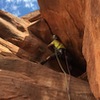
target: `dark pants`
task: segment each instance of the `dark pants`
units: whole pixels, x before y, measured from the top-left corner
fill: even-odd
[[[62,48],[60,49],[55,50],[55,54],[54,52],[51,56],[49,56],[44,60],[41,62],[42,65],[46,63],[48,61],[54,59],[56,59],[56,53],[59,58],[64,60],[65,62],[66,58],[65,60],[65,56],[68,58],[67,54],[66,49]]]

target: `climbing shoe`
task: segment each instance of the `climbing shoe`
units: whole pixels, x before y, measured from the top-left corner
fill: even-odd
[[[44,65],[47,61],[48,60],[43,60],[45,61],[41,61],[40,64]]]

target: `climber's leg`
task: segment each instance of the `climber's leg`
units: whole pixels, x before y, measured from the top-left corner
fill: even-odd
[[[44,60],[39,63],[42,64],[42,65],[46,63],[46,62],[55,58],[55,54],[51,54],[53,55],[49,56]]]

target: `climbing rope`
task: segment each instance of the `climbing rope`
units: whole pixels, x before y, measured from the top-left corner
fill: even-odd
[[[67,90],[68,92],[68,96],[69,100],[70,100],[70,93],[69,88],[70,90],[70,86],[71,76],[70,78],[71,75],[68,64],[68,60],[66,54],[65,56],[65,60],[68,72],[69,76],[68,79],[69,77],[68,82]]]
[[[59,58],[57,52],[56,47],[55,49],[55,53],[57,61],[60,67],[64,74],[65,78],[66,90],[67,88],[68,99],[70,100],[70,94],[69,90],[70,84],[70,71],[68,65],[67,56],[65,54],[65,58],[66,62],[65,60],[67,68],[69,76],[69,80],[66,79],[68,79],[67,76],[67,75],[64,69],[63,68]]]
[[[54,35],[50,26],[46,20],[45,18],[44,20],[46,23],[49,29],[51,34]]]

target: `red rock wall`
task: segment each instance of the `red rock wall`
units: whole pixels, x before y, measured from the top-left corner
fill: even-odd
[[[61,40],[66,46],[66,47],[71,54],[72,54],[74,59],[77,59],[77,61],[75,61],[76,65],[79,66],[85,66],[84,64],[85,62],[82,55],[82,43],[84,31],[84,18],[85,4],[84,0],[83,1],[79,0],[50,0],[51,1],[45,0],[38,0],[40,7],[40,11],[44,19],[46,19],[46,20],[50,26],[53,32],[53,34],[57,34]]]
[[[30,57],[33,57],[32,61],[40,61],[45,55],[44,59],[48,54],[51,54],[50,50],[48,49],[46,44],[45,41],[43,42],[44,37],[43,38],[43,33],[44,33],[46,37],[47,35],[45,32],[46,31],[48,32],[48,28],[47,27],[43,28],[45,31],[43,31],[37,36],[32,29],[33,34],[29,33],[29,30],[27,30],[27,27],[30,27],[30,23],[31,23],[29,19],[32,19],[32,22],[34,18],[30,17],[27,21],[27,17],[24,22],[24,20],[13,16],[5,13],[6,12],[0,12],[0,31],[1,29],[0,36],[0,86],[0,100],[6,100],[10,99],[15,100],[29,100],[27,99],[34,100],[45,100],[49,99],[56,100],[62,100],[60,99],[66,100],[68,97],[66,89],[65,79],[65,75],[56,71],[49,69],[53,67],[59,67],[58,65],[52,62],[49,64],[50,68],[47,67],[48,66],[43,66],[39,64],[34,63],[30,61]],[[66,20],[65,20],[57,22],[56,25],[62,24],[59,26],[60,32],[63,31],[62,34],[57,31],[57,33],[56,33],[55,28],[55,20],[54,22],[54,30],[52,25],[53,21],[51,20],[52,23],[50,25],[51,29],[59,36],[61,35],[61,38],[67,48],[67,45],[68,41],[73,43],[72,44],[72,48],[76,47],[74,48],[76,49],[72,49],[74,53],[76,52],[80,52],[81,53],[77,47],[78,46],[77,42],[78,43],[80,44],[81,39],[77,40],[78,38],[78,30],[73,23],[69,23],[70,21],[64,16],[62,17],[61,13],[56,15],[60,15],[59,19],[64,17]],[[95,100],[95,99],[90,90],[88,83],[84,81],[71,77],[70,86],[70,95],[72,100],[88,100]],[[67,38],[66,31],[66,27],[64,27],[67,26],[66,22],[67,19],[68,23],[69,27],[74,28],[74,29],[76,33],[72,35],[70,31],[70,33],[73,37],[73,39],[76,39],[76,45],[74,45],[74,41],[69,41],[70,38]],[[43,20],[39,23],[35,23],[38,25],[33,25],[34,22],[32,24],[35,28],[39,26],[39,30],[42,30],[41,26],[42,27],[41,22],[45,24],[42,25],[47,26]],[[19,27],[19,23],[16,22],[16,20],[22,21],[20,25],[26,30],[23,31],[19,28],[17,28],[17,24]],[[80,59],[82,56],[77,55]],[[58,2],[54,1],[55,2],[54,4]],[[2,17],[2,16],[6,16],[7,17]],[[61,3],[60,1],[57,3]],[[67,11],[68,17],[69,15]],[[79,26],[77,23],[77,27]],[[48,36],[50,36],[50,32]],[[63,37],[64,35],[64,39],[63,41]],[[67,78],[69,77],[67,74]],[[67,18],[71,19],[70,17]],[[67,14],[64,12],[63,12],[63,13]],[[72,36],[71,39],[72,40]]]
[[[100,1],[98,0],[88,0],[86,3],[86,8],[85,19],[86,17],[85,22],[85,30],[83,42],[83,51],[85,58],[87,62],[87,70],[89,82],[91,87],[92,91],[97,99],[98,100],[100,99]]]
[[[51,54],[50,50],[46,47],[46,44],[41,41],[42,40],[37,37],[31,34],[30,33],[27,29],[27,28],[30,24],[29,22],[25,22],[27,21],[20,18],[18,18],[6,12],[0,11],[0,28],[1,32],[0,33],[0,37],[12,43],[17,46],[19,46],[16,48],[20,47],[19,48],[18,50],[13,50],[16,51],[17,51],[17,55],[20,56],[21,52],[23,55],[22,50],[22,49],[27,52],[24,54],[27,55],[27,56],[29,59],[31,54],[31,59],[29,60],[34,61],[41,61],[41,59],[45,59],[49,54]],[[21,28],[17,28],[20,27],[18,26],[23,27],[24,31],[24,33]],[[33,18],[34,20],[34,15]],[[28,52],[28,55],[27,54]],[[29,55],[29,58],[28,56]]]
[[[65,75],[61,73],[54,71],[47,67],[43,66],[39,64],[36,64],[32,62],[23,60],[18,58],[5,57],[0,55],[0,92],[0,99],[3,100],[9,100],[7,99],[16,100],[45,100],[49,99],[54,100],[68,100],[68,97],[66,88]],[[88,97],[88,100],[95,100],[95,99],[92,94],[89,87],[88,83],[84,81],[77,79],[73,77],[71,77],[70,86],[70,92],[71,100],[87,100]],[[69,77],[67,74],[67,78]]]

